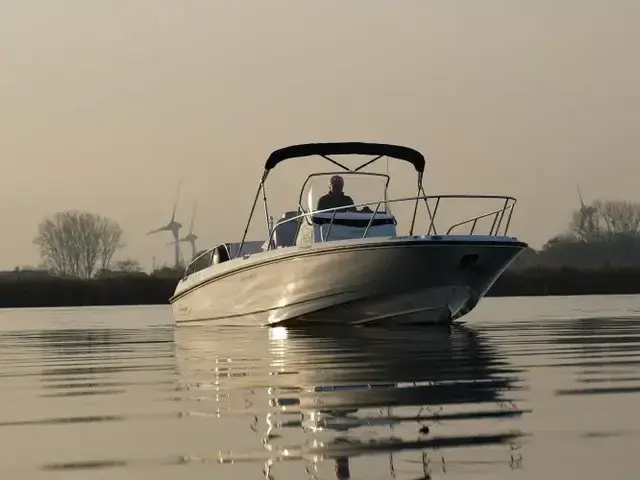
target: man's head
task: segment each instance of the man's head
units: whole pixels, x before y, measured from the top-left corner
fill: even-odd
[[[341,194],[343,190],[344,185],[344,181],[342,177],[338,175],[335,175],[330,178],[329,183],[329,189],[332,194]]]

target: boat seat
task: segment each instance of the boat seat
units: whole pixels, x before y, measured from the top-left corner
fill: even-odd
[[[273,242],[275,247],[288,247],[296,245],[296,236],[298,229],[299,221],[288,220],[295,217],[298,215],[298,211],[288,211],[283,214],[274,226]]]
[[[316,213],[312,216],[310,228],[313,230],[313,242],[318,242],[362,238],[366,231],[366,237],[387,237],[396,235],[396,219],[392,214],[384,212],[373,213],[358,211],[360,212],[336,212],[335,215],[331,212]]]
[[[333,223],[334,226],[337,225],[352,227],[359,227],[366,228],[371,221],[371,226],[391,225],[395,225],[395,217],[388,213],[378,212],[372,222],[371,219],[374,213],[364,212],[336,212],[334,217],[332,212],[315,213],[312,217],[312,222],[317,225],[321,225]]]

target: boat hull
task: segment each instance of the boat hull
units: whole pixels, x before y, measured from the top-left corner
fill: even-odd
[[[292,247],[258,254],[247,260],[238,259],[217,274],[212,266],[197,284],[179,286],[171,302],[176,323],[204,321],[221,321],[234,323],[239,320],[267,324],[282,324],[304,322],[363,324],[448,323],[472,310],[503,271],[527,245],[506,236],[504,240],[391,240],[369,242],[326,242],[307,249]]]

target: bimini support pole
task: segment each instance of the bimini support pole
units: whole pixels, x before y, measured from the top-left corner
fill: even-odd
[[[272,244],[272,235],[271,224],[269,216],[265,185],[263,180],[261,183],[261,187],[265,217],[269,242],[267,248],[270,251]]]
[[[421,171],[418,175],[418,185],[415,204],[414,206],[414,210],[413,214],[409,234],[411,237],[413,234],[417,212],[418,202],[419,202],[419,198],[422,188],[422,173]]]
[[[422,184],[421,185],[421,192],[425,202],[430,221],[429,229],[428,230],[427,235],[431,235],[431,231],[433,228],[434,235],[437,235],[437,232],[435,224],[435,218],[440,201],[440,198],[437,199],[435,207],[433,213],[428,202],[427,195]]]
[[[256,207],[257,203],[261,190],[263,190],[264,182],[268,174],[268,170],[264,170],[262,177],[255,195],[254,199],[249,216],[243,235],[242,239],[235,258],[239,258],[243,246],[251,223],[252,217]]]

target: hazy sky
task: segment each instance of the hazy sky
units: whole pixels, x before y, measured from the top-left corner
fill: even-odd
[[[240,237],[264,160],[272,150],[288,144],[311,141],[360,140],[406,144],[422,151],[428,159],[426,182],[429,193],[504,193],[519,197],[511,232],[536,247],[564,228],[577,201],[576,182],[580,183],[587,200],[597,197],[640,201],[640,167],[637,128],[640,123],[640,63],[638,59],[640,2],[636,0],[440,1],[418,0],[283,1],[201,0],[68,0],[46,1],[3,0],[0,4],[0,182],[0,214],[3,223],[0,268],[38,263],[38,252],[32,241],[41,217],[72,207],[108,215],[122,224],[128,245],[119,257],[134,257],[148,267],[154,254],[160,262],[171,261],[170,233],[145,237],[144,232],[168,222],[179,176],[184,181],[177,217],[187,227],[194,197],[201,198],[196,226],[200,247],[219,241],[233,241]],[[297,161],[274,176],[269,193],[277,210],[296,204],[299,178],[290,175],[307,170]],[[414,192],[410,177],[403,174],[394,192],[405,195]]]

